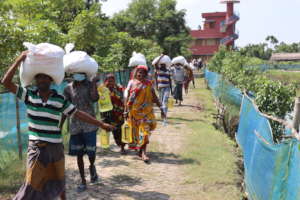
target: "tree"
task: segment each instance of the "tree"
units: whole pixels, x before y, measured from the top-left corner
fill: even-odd
[[[188,48],[188,44],[190,43],[191,39],[189,35],[189,30],[184,19],[185,15],[185,10],[179,10],[181,11],[176,10],[176,0],[134,0],[129,6],[127,10],[122,11],[114,16],[112,20],[113,25],[120,31],[124,31],[129,33],[133,37],[139,36],[145,39],[151,39],[157,42],[162,48],[164,52],[172,57],[183,54],[184,55],[189,55]]]
[[[274,45],[278,43],[279,42],[276,37],[271,35],[272,36],[267,36],[265,40],[268,41],[269,41]]]
[[[131,56],[133,51],[141,52],[145,55],[148,62],[153,60],[162,50],[155,42],[137,37],[133,38],[128,33],[124,32],[118,32],[113,35],[114,41],[114,42],[110,47],[107,56],[100,58],[102,57],[99,57],[95,58],[102,61],[100,62],[104,64],[102,70],[107,71],[109,71],[113,69],[115,70],[125,68],[128,66],[129,60]]]
[[[95,54],[103,56],[107,54],[109,48],[113,41],[112,34],[115,30],[109,21],[105,18],[101,12],[100,6],[98,4],[94,4],[90,10],[84,10],[79,14],[76,17],[72,23],[70,23],[70,29],[68,33],[69,42],[74,42],[76,49],[85,51],[91,55]]]
[[[287,44],[283,42],[279,43],[281,44],[275,46],[275,52],[278,53],[282,53],[280,52],[287,53],[293,53],[300,52],[300,43],[297,43]]]
[[[239,49],[242,55],[250,57],[256,57],[265,60],[269,60],[272,54],[273,50],[270,48],[267,47],[269,46],[265,43],[261,43],[259,44],[250,44],[244,47]]]

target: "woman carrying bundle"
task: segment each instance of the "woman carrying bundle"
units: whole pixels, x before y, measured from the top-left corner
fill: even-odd
[[[185,72],[184,80],[184,84],[185,94],[188,94],[189,86],[190,82],[194,82],[193,83],[195,89],[194,78],[194,76],[193,71],[189,64],[190,63],[186,63],[184,66]]]
[[[140,148],[139,155],[144,162],[148,163],[149,159],[146,154],[147,144],[149,144],[149,137],[151,133],[156,127],[156,122],[153,107],[153,103],[156,103],[159,108],[160,106],[161,114],[162,118],[166,118],[162,107],[152,85],[151,81],[147,80],[148,68],[147,66],[139,65],[136,69],[132,82],[129,89],[128,98],[125,99],[125,110],[124,114],[128,121],[132,129],[133,138],[133,142]]]

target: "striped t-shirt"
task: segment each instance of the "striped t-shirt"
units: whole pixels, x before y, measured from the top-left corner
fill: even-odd
[[[73,114],[76,110],[75,106],[65,99],[64,96],[57,94],[56,90],[52,90],[53,93],[48,98],[47,102],[43,102],[37,90],[30,90],[22,87],[18,87],[17,97],[26,103],[27,109],[27,114],[29,121],[29,140],[40,140],[49,142],[54,143],[62,143],[62,138],[60,126],[61,119],[63,114],[69,116]]]
[[[161,88],[170,87],[170,71],[168,70],[165,71],[161,70],[157,70],[156,75],[157,73],[157,84],[158,88]]]

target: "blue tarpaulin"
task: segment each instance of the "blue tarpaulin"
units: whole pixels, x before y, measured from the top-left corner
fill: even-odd
[[[247,193],[250,200],[300,200],[300,154],[299,149],[300,145],[299,141],[292,139],[287,140],[278,144],[274,144],[272,136],[272,130],[268,119],[261,114],[255,105],[248,96],[240,96],[243,94],[235,88],[232,84],[226,83],[229,88],[227,91],[227,95],[231,96],[232,101],[237,104],[238,102],[241,106],[240,118],[238,131],[236,135],[236,139],[243,153],[245,173],[244,178]],[[224,81],[219,74],[205,70],[205,77],[209,86],[212,90],[215,97],[219,98],[220,96],[219,89],[223,87]]]

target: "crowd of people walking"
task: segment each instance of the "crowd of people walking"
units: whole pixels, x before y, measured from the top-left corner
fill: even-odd
[[[84,155],[88,155],[90,180],[93,184],[100,180],[95,166],[97,143],[97,133],[100,129],[112,133],[116,144],[120,149],[120,153],[124,155],[131,150],[136,151],[139,158],[146,163],[150,163],[150,159],[147,153],[147,148],[150,142],[151,133],[157,125],[154,109],[155,104],[159,109],[161,117],[167,126],[168,108],[174,100],[180,107],[184,101],[183,89],[187,95],[191,81],[195,87],[193,69],[183,56],[179,56],[172,59],[167,55],[161,54],[152,61],[152,66],[148,65],[144,55],[140,53],[134,53],[128,64],[132,70],[130,80],[126,86],[116,84],[116,77],[112,74],[106,75],[104,82],[100,84],[100,79],[96,73],[91,77],[84,67],[66,67],[64,72],[69,76],[71,81],[65,88],[63,94],[58,94],[57,90],[51,89],[51,83],[57,78],[46,71],[34,74],[30,86],[19,85],[13,82],[13,78],[21,63],[26,62],[34,53],[29,50],[22,53],[6,73],[1,82],[9,91],[13,93],[26,104],[29,123],[29,139],[27,168],[25,181],[14,199],[19,200],[43,199],[48,200],[57,198],[66,199],[65,190],[65,175],[64,150],[62,142],[62,127],[66,119],[70,117],[69,136],[69,155],[76,156],[78,168],[81,180],[77,188],[78,193],[87,190]],[[97,101],[101,120],[97,118],[95,107]],[[108,95],[103,94],[104,89],[108,90]],[[129,137],[125,138],[124,134],[129,133]],[[151,68],[154,73],[150,73]]]

